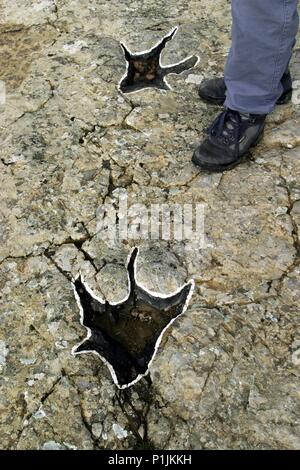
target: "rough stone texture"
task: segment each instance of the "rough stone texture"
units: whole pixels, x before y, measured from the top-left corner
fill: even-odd
[[[230,42],[230,2],[223,0],[149,0],[145,1],[1,0],[0,5],[0,79],[6,82],[6,104],[0,109],[0,194],[1,198],[0,251],[0,401],[1,449],[130,449],[134,448],[209,449],[300,449],[300,281],[299,252],[300,202],[300,112],[298,104],[283,106],[270,115],[264,139],[248,161],[224,175],[203,173],[190,163],[191,151],[218,109],[199,101],[196,88],[202,77],[221,74]],[[69,279],[81,270],[95,292],[109,300],[119,301],[127,290],[125,260],[135,241],[106,243],[97,231],[97,212],[102,202],[114,203],[123,187],[128,190],[128,203],[206,203],[205,230],[210,246],[202,250],[191,241],[142,241],[137,277],[147,288],[169,294],[192,276],[197,284],[188,312],[177,321],[164,339],[151,369],[151,381],[144,380],[122,393],[113,384],[107,368],[94,355],[71,357],[71,348],[85,336]],[[125,96],[116,87],[124,72],[124,58],[118,42],[122,40],[133,50],[148,49],[177,24],[181,29],[162,55],[167,64],[177,62],[191,53],[199,54],[200,62],[194,70],[168,77],[174,91],[148,90]],[[297,43],[292,68],[294,78],[300,80],[300,51]]]

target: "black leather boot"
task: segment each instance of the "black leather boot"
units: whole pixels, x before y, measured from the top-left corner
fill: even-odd
[[[226,87],[225,83],[224,78],[220,78],[206,79],[201,82],[198,92],[200,97],[206,101],[218,105],[223,105],[225,101],[226,97]],[[276,104],[280,105],[286,104],[291,100],[292,92],[292,81],[289,69],[288,68],[283,76],[281,82],[283,86],[283,92]]]
[[[241,162],[243,156],[249,152],[249,149],[257,144],[262,136],[265,124],[266,115],[242,114],[231,109],[227,109],[221,113],[207,130],[208,135],[196,149],[193,156],[192,161],[203,169],[210,171],[224,171],[232,168]]]

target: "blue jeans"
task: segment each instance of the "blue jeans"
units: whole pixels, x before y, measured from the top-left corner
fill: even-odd
[[[225,69],[225,80],[227,91],[225,106],[240,112],[258,114],[266,114],[272,111],[283,90],[281,80],[290,60],[299,24],[297,9],[298,0],[232,0],[232,44]]]

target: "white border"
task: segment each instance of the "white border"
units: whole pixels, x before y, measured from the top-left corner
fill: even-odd
[[[173,322],[183,314],[186,310],[194,290],[195,283],[193,279],[190,280],[171,294],[163,294],[148,290],[136,281],[136,285],[146,292],[150,295],[161,298],[167,298],[175,295],[185,288],[186,286],[191,285],[190,290],[185,303],[180,314],[173,318],[165,327],[162,331],[156,342],[152,356],[148,364],[147,371],[143,374],[139,374],[131,383],[120,386],[116,374],[112,365],[102,356],[95,350],[74,352],[75,350],[91,337],[92,334],[91,329],[83,324],[84,318],[84,314],[80,299],[75,287],[75,281],[80,277],[84,286],[91,296],[100,303],[104,305],[105,301],[101,298],[97,297],[83,279],[81,272],[72,282],[75,296],[80,312],[80,324],[85,327],[87,331],[87,336],[79,343],[73,347],[71,352],[75,357],[75,355],[92,353],[98,356],[108,368],[115,384],[120,389],[125,389],[137,383],[140,379],[148,374],[151,364],[155,357],[165,331],[171,326]],[[128,267],[133,251],[137,248],[137,254],[135,260],[134,259],[133,272],[134,277],[136,280],[136,261],[139,254],[139,247],[136,247],[131,250],[127,260],[128,292],[124,299],[119,302],[110,302],[110,305],[117,305],[126,301],[129,297],[131,290],[130,277],[129,279]]]
[[[178,31],[179,27],[180,26],[176,26],[160,40],[150,49],[134,53],[123,43],[120,40],[120,45],[124,44],[124,46],[131,55],[139,55],[149,53],[153,51],[164,39],[171,35],[175,30],[175,32],[171,40],[175,37]],[[127,92],[122,91],[120,87],[121,83],[127,76],[129,64],[126,59],[126,70],[124,74],[120,80],[118,84],[118,90],[126,95],[133,93],[141,92],[146,89],[153,89],[158,87],[149,86],[145,86],[140,89]],[[200,58],[198,55],[192,55],[176,63],[165,66],[161,65],[161,53],[159,59],[159,66],[163,69],[167,69],[174,66],[179,65],[195,56],[197,57],[197,61],[194,66],[189,69],[192,69],[198,65]],[[163,77],[163,83],[167,86],[170,91],[173,91],[173,89],[167,81],[166,77]],[[175,72],[170,72],[170,74],[175,74]],[[123,47],[122,50],[123,52]]]

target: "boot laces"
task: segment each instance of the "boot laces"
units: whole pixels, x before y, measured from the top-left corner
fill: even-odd
[[[224,144],[227,145],[234,144],[235,154],[237,155],[239,151],[239,143],[241,135],[243,125],[243,121],[249,121],[253,122],[253,117],[248,114],[242,114],[237,111],[228,108],[219,115],[207,130],[207,133],[216,138],[221,139]]]

